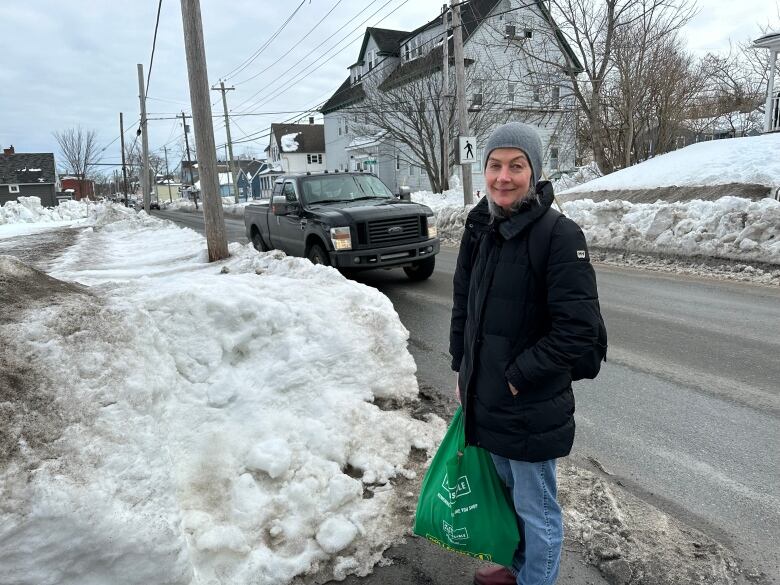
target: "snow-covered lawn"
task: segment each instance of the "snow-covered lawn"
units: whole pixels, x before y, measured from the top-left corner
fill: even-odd
[[[0,356],[0,384],[13,379],[15,394],[3,397],[0,442],[0,581],[11,584],[288,583],[296,576],[316,573],[324,579],[369,571],[385,547],[408,529],[408,516],[397,513],[415,502],[405,485],[420,469],[410,459],[411,449],[435,449],[445,424],[433,415],[422,421],[410,416],[408,406],[418,398],[414,361],[406,349],[407,335],[387,297],[330,269],[278,253],[260,254],[250,247],[231,243],[229,260],[208,264],[201,235],[116,205],[92,205],[84,215],[91,223],[46,276],[8,256],[0,256],[0,282],[15,301],[0,318],[0,342],[9,349]],[[10,226],[0,226],[0,238],[11,236]]]
[[[676,186],[710,186],[736,183],[765,185],[769,187],[780,187],[780,134],[768,134],[760,136],[719,140],[698,143],[653,158],[638,164],[572,187],[570,191],[564,190],[560,194],[607,190],[647,189]]]

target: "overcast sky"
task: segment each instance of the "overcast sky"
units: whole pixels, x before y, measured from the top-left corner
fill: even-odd
[[[101,0],[35,0],[27,2],[0,0],[0,78],[3,88],[0,94],[0,146],[14,145],[18,152],[58,152],[52,132],[80,125],[97,131],[101,145],[109,145],[119,134],[119,111],[124,112],[126,135],[132,138],[139,116],[137,62],[148,72],[158,1],[150,0],[105,1]],[[227,85],[235,85],[235,91],[228,92],[233,140],[268,128],[272,121],[281,122],[301,114],[280,112],[302,111],[320,104],[343,82],[359,50],[362,33],[368,25],[411,31],[439,13],[443,0],[307,0],[285,30],[242,71],[230,74],[261,47],[301,1],[255,0],[201,0],[209,79],[212,86],[227,76]],[[150,118],[165,118],[189,109],[189,93],[179,0],[163,0],[155,55],[148,92],[147,110]],[[693,52],[727,51],[730,39],[735,42],[760,37],[760,26],[778,20],[777,0],[698,0],[699,13],[687,28],[685,35]],[[175,120],[149,120],[150,150],[160,150],[167,145],[171,161],[179,159],[183,142],[181,124]],[[235,146],[235,155],[250,152],[260,156],[268,138]],[[104,151],[105,162],[120,161],[118,139]],[[215,117],[217,145],[225,142],[223,123]],[[213,92],[213,114],[223,114],[218,92]],[[248,112],[273,112],[267,115],[239,115]]]

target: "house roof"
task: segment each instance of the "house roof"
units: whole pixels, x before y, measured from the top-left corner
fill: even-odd
[[[323,105],[319,110],[324,114],[331,112],[360,101],[365,98],[365,92],[361,84],[351,85],[351,79],[348,77],[337,90]]]
[[[401,64],[392,71],[379,86],[380,90],[385,91],[426,76],[441,69],[443,58],[441,45],[435,47],[423,56]],[[467,67],[474,63],[474,60],[466,58],[463,63]],[[454,65],[454,59],[451,45],[450,48],[450,62]]]
[[[398,65],[381,84],[379,89],[384,90],[400,85],[408,80],[414,80],[441,68],[442,52],[441,46],[437,46],[422,57]],[[444,13],[440,13],[437,17],[410,32],[371,28],[366,30],[357,63],[361,63],[370,33],[374,36],[375,41],[382,51],[389,55],[399,55],[402,43],[429,28],[443,24]],[[464,44],[479,26],[501,0],[470,0],[463,8],[461,14]],[[348,77],[320,110],[323,114],[332,112],[362,100],[366,96],[361,84],[353,85]],[[575,72],[583,71],[582,65],[561,31],[553,21],[555,34]],[[543,0],[535,0],[535,4],[545,18],[552,20]],[[449,54],[454,55],[453,39],[449,40]],[[474,60],[465,59],[466,65],[472,64]]]
[[[286,135],[298,133],[296,140],[298,144],[298,148],[294,153],[310,153],[314,152],[319,153],[325,152],[324,124],[271,124],[271,134],[281,152],[281,138]]]
[[[400,41],[409,36],[410,32],[388,29],[384,29],[372,27],[368,27],[364,35],[362,44],[359,52],[358,59],[350,68],[364,62],[364,56],[367,46],[369,38],[373,37],[378,48],[380,56],[399,56]]]
[[[57,180],[53,153],[17,153],[8,155],[0,153],[0,185],[13,184],[54,184]]]

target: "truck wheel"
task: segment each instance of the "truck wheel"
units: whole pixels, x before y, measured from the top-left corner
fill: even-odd
[[[330,264],[330,259],[328,255],[322,247],[318,244],[313,244],[309,250],[306,257],[314,264],[319,264],[327,266],[331,265]]]
[[[251,231],[251,240],[254,248],[261,252],[266,252],[270,250],[263,240],[261,234],[256,228]]]
[[[413,281],[421,281],[429,278],[433,274],[435,266],[435,257],[431,257],[417,262],[408,267],[404,267],[404,271],[409,279]]]

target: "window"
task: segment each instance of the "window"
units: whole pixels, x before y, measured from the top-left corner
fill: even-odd
[[[558,106],[560,101],[560,87],[556,86],[552,88],[552,101],[553,105]]]
[[[342,134],[342,129],[340,125],[338,128],[338,135],[341,136]]]
[[[515,93],[516,83],[514,82],[508,82],[508,92],[507,97],[510,104],[514,102],[515,97]]]
[[[525,28],[524,31],[524,38],[528,39],[532,38],[533,34],[533,30],[530,28]]]
[[[472,165],[472,172],[476,174],[483,174],[483,170],[484,148],[477,148],[476,153],[476,164]]]
[[[558,147],[550,147],[550,159],[549,163],[552,170],[557,170],[559,166],[559,161],[558,163],[559,155],[559,151]]]
[[[373,50],[368,52],[368,68],[370,72],[374,67],[375,63],[375,53]]]
[[[344,121],[344,133],[345,135],[348,134],[348,118],[345,118]]]
[[[477,106],[481,106],[483,102],[483,82],[479,80],[473,82],[472,89],[473,87],[472,105]]]
[[[534,87],[533,90],[533,101],[537,103],[541,101],[540,98],[540,91],[539,87]]]
[[[398,171],[400,170],[401,160],[400,153],[397,153],[396,156],[396,162],[395,166],[397,172]]]
[[[408,61],[409,59],[409,43],[406,43],[404,46],[404,61]]]
[[[20,191],[19,185],[9,185],[9,192],[12,193],[19,193]]]
[[[307,163],[310,164],[322,164],[322,155],[320,154],[308,154],[307,157]]]
[[[285,182],[283,188],[282,193],[285,197],[288,202],[293,202],[297,201],[297,198],[293,184],[290,182]]]

